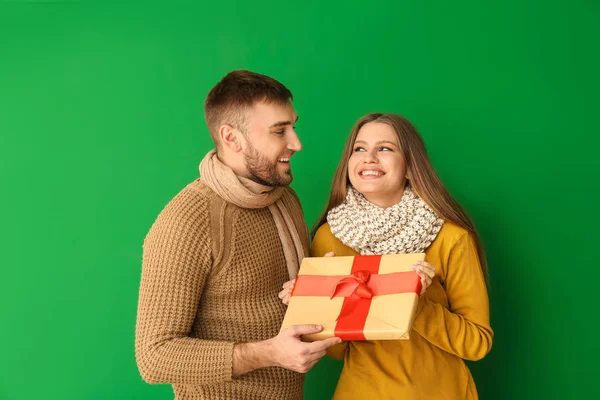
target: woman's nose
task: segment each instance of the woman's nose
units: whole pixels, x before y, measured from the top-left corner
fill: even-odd
[[[363,160],[366,163],[377,163],[378,161],[378,159],[376,153],[371,151],[369,151],[365,153]]]

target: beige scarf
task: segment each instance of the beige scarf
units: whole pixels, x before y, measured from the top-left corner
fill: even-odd
[[[256,209],[267,207],[273,216],[282,245],[290,279],[296,278],[300,264],[305,255],[308,254],[308,235],[305,227],[303,227],[304,234],[300,235],[299,231],[300,227],[296,227],[287,207],[292,207],[298,203],[293,195],[283,187],[274,187],[262,185],[244,177],[235,175],[232,169],[221,162],[218,158],[215,150],[211,150],[201,162],[199,167],[202,181],[227,202],[231,203],[243,208]]]
[[[341,242],[357,251],[362,255],[383,254],[400,254],[419,253],[425,251],[435,239],[444,222],[407,184],[400,202],[390,207],[384,209],[371,203],[350,184],[347,188],[347,196],[343,203],[329,211],[327,218],[331,231]]]

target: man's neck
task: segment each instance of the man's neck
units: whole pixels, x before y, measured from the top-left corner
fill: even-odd
[[[236,157],[237,154],[229,154],[224,151],[217,151],[217,157],[224,165],[228,167],[233,171],[235,175],[250,179],[253,179],[248,173],[247,169],[245,165],[242,157]]]

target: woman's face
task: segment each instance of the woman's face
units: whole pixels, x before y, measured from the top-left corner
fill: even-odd
[[[359,130],[348,165],[348,173],[349,179],[354,188],[364,195],[367,200],[380,207],[386,208],[398,203],[402,198],[407,175],[406,164],[399,143],[397,134],[390,125],[376,122],[371,122],[366,124]]]

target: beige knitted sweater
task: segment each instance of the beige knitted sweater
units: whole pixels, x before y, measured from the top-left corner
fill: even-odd
[[[302,399],[304,375],[276,367],[260,369],[236,378],[232,378],[232,357],[234,343],[265,340],[277,335],[285,312],[284,307],[277,295],[283,283],[289,279],[282,247],[273,218],[268,209],[243,209],[224,201],[198,179],[186,187],[162,211],[145,239],[136,331],[136,360],[143,379],[150,383],[168,383],[173,385],[176,399]],[[299,203],[294,193],[295,204],[286,204],[299,231],[308,239],[308,234]]]

